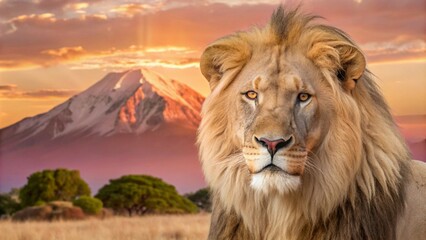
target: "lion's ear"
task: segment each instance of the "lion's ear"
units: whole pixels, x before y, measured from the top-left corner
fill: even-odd
[[[320,29],[319,31],[315,31],[311,36],[311,43],[308,52],[308,57],[312,59],[317,66],[329,69],[341,83],[343,89],[349,92],[355,88],[357,80],[363,75],[366,67],[366,61],[364,56],[360,49],[343,33],[336,30],[333,31]]]
[[[246,62],[250,56],[251,52],[249,45],[239,37],[233,36],[218,40],[205,49],[201,57],[200,62],[200,67],[201,71],[204,76],[209,82],[211,89],[214,89],[217,85],[225,72],[232,69],[243,66]]]
[[[347,91],[350,91],[354,89],[359,78],[360,79],[364,72],[366,67],[366,61],[364,56],[362,52],[356,47],[352,45],[344,45],[336,48],[339,54],[340,61],[340,65],[335,71],[337,77],[342,83],[343,88]]]

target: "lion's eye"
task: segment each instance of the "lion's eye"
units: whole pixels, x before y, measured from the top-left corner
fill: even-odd
[[[245,93],[244,94],[248,99],[252,100],[256,100],[258,95],[257,92],[253,91],[248,91]]]
[[[301,93],[298,95],[298,99],[302,102],[304,102],[310,99],[311,95],[306,93]]]

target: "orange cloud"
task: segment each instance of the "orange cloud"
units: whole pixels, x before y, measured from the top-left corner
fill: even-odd
[[[67,98],[74,95],[78,93],[80,91],[68,89],[42,89],[31,91],[25,91],[19,90],[17,85],[11,84],[7,84],[5,85],[0,85],[0,99],[39,99],[62,98]]]
[[[175,46],[170,46],[147,48],[140,46],[133,45],[127,48],[121,49],[112,48],[108,50],[88,52],[82,46],[70,47],[64,47],[55,49],[51,49],[40,51],[45,56],[39,64],[42,66],[50,66],[58,64],[66,64],[72,69],[94,69],[117,70],[124,70],[137,67],[159,67],[181,69],[190,68],[199,66],[199,57],[200,53],[196,50],[185,47]],[[35,63],[27,62],[4,60],[0,60],[0,71],[11,69],[33,68],[37,66]]]
[[[186,47],[172,46],[149,48],[144,48],[140,46],[133,45],[125,49],[111,49],[108,51],[103,51],[92,55],[88,55],[83,59],[77,62],[73,62],[68,64],[72,69],[96,69],[119,70],[123,70],[131,68],[144,67],[159,67],[179,69],[191,68],[199,66],[199,52]]]
[[[39,14],[21,15],[11,19],[10,22],[15,22],[13,23],[22,22],[26,22],[31,20],[40,21],[55,22],[56,20],[55,15],[51,13],[42,13],[44,14]]]
[[[53,57],[66,60],[75,59],[80,57],[87,53],[86,52],[81,46],[77,46],[75,47],[64,47],[57,49],[55,49],[45,50],[40,53],[45,54],[46,54]]]
[[[117,6],[110,10],[110,12],[114,13],[123,14],[131,17],[132,16],[138,14],[140,14],[146,12],[146,10],[150,9],[153,7],[151,5],[138,3],[128,3],[130,4],[125,4]]]
[[[66,6],[67,9],[75,10],[75,11],[84,9],[88,8],[89,4],[90,3],[84,2],[79,2],[77,3],[71,3]]]
[[[0,91],[0,99],[39,99],[64,98],[68,98],[78,93],[80,91],[75,90],[65,89],[40,89],[42,90],[28,91],[14,91],[16,90],[8,91]]]
[[[168,46],[167,46],[163,46],[165,47],[155,47],[147,48],[146,47],[145,52],[150,53],[156,53],[173,52],[184,52],[188,53],[189,52],[193,52],[193,50],[192,50],[187,47]]]
[[[0,58],[0,71],[12,71],[20,69],[28,69],[41,66],[35,64],[31,61],[23,60],[1,60]]]
[[[81,20],[85,20],[90,19],[102,21],[103,20],[107,20],[108,18],[108,16],[104,14],[91,14],[87,15],[87,14],[80,12],[83,14],[81,15],[80,15],[79,19]]]

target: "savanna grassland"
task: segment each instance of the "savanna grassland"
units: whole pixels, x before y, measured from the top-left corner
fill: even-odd
[[[76,221],[32,222],[13,222],[8,220],[0,221],[0,240],[169,240],[173,239],[190,240],[206,239],[208,232],[210,221],[210,214],[192,214],[188,215],[157,215],[138,217],[114,217],[101,220],[96,218],[84,220]]]

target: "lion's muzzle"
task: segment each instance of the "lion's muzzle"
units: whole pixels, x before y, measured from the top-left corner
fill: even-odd
[[[299,176],[303,174],[307,154],[303,147],[297,146],[294,136],[292,135],[285,137],[259,137],[254,135],[251,142],[245,144],[243,154],[246,160],[246,163],[251,174],[258,174],[262,173],[267,174],[282,174],[290,176]]]
[[[284,138],[280,138],[275,140],[270,140],[264,137],[257,138],[256,135],[254,138],[257,143],[261,146],[265,147],[268,151],[272,158],[278,150],[284,148],[288,146],[292,143],[293,139],[293,137],[291,136],[285,140]]]

